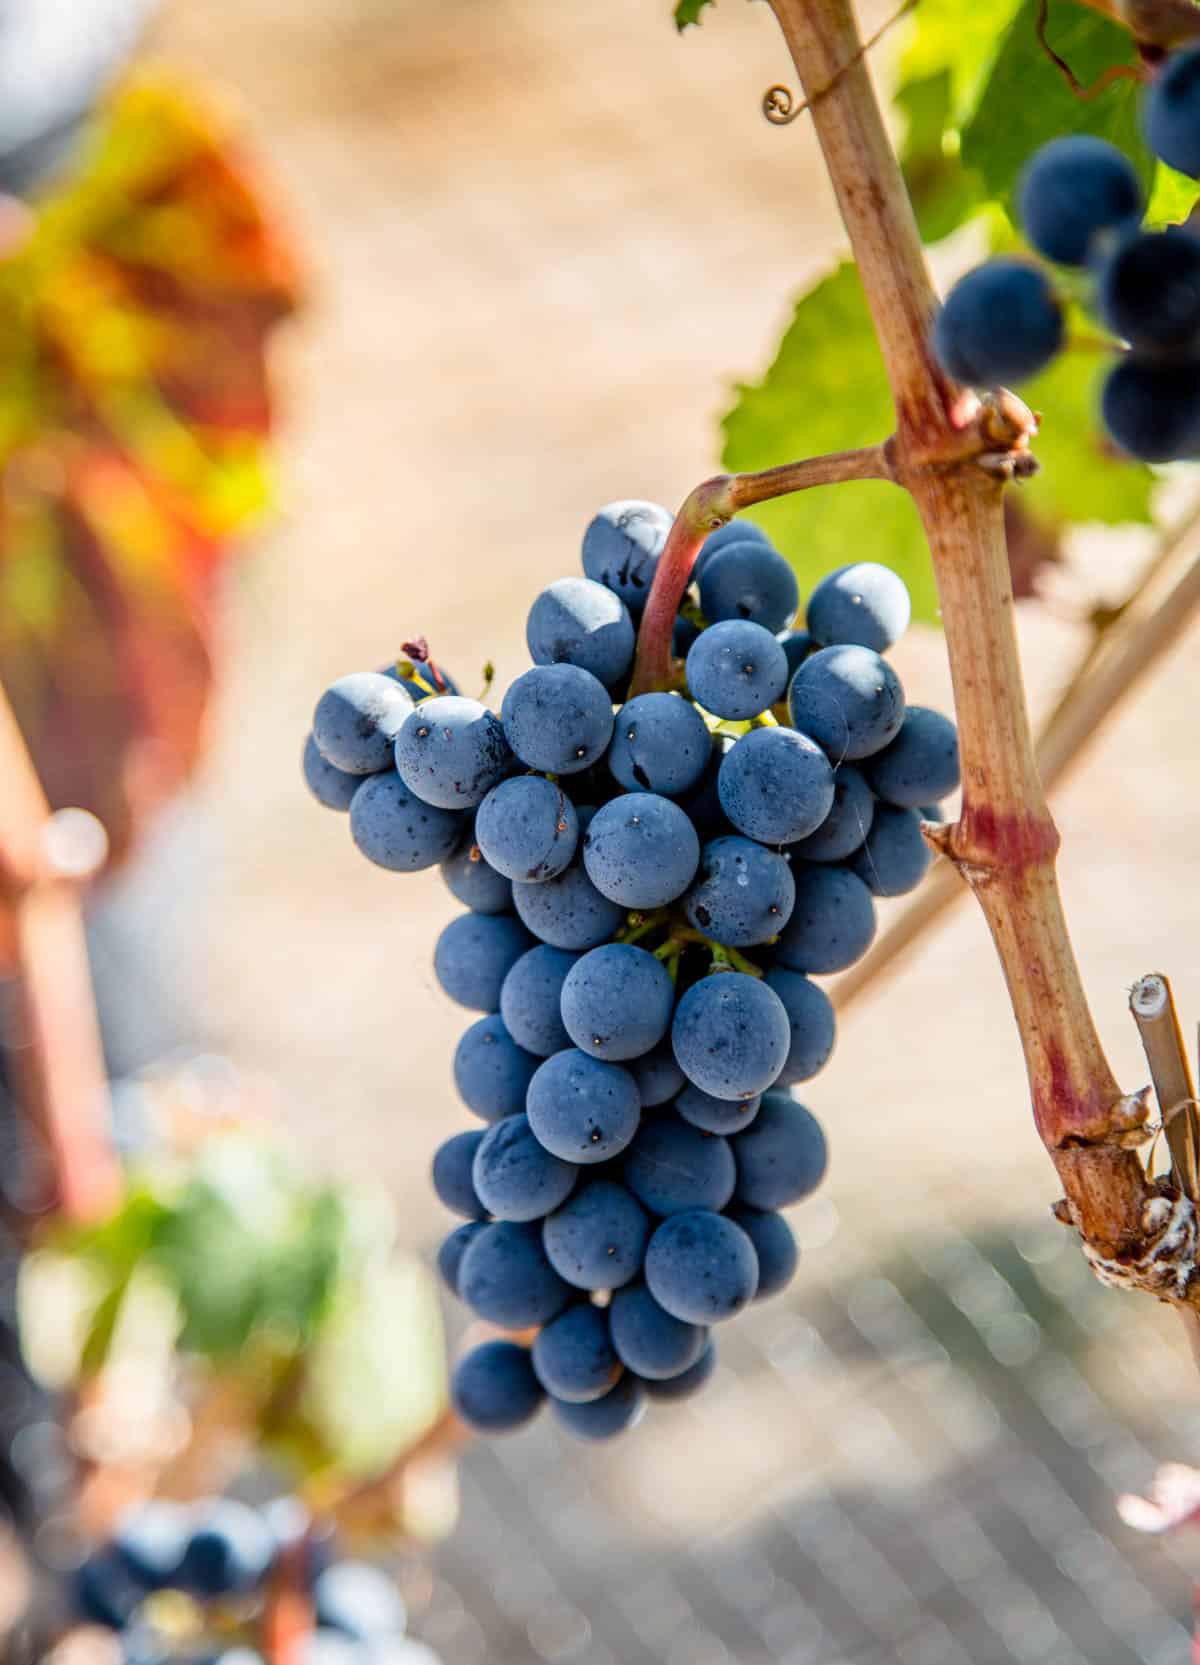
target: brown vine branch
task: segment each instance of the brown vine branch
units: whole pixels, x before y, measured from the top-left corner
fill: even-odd
[[[76,882],[57,866],[45,835],[52,821],[48,805],[7,698],[0,687],[0,966],[11,967],[15,986],[18,1035],[12,1054],[18,1098],[46,1147],[52,1167],[53,1198],[38,1199],[75,1221],[102,1217],[116,1201],[120,1171],[108,1132],[107,1085]]]
[[[880,445],[806,459],[750,474],[717,476],[692,490],[678,512],[659,559],[639,630],[635,669],[630,695],[668,687],[672,683],[671,642],[675,620],[697,556],[706,537],[741,510],[778,497],[814,487],[866,479],[891,480],[893,476],[887,446]]]
[[[895,477],[909,489],[926,530],[938,585],[959,724],[964,786],[961,819],[942,833],[943,845],[981,904],[998,951],[1023,1047],[1036,1124],[1066,1192],[1069,1213],[1099,1274],[1176,1299],[1188,1297],[1193,1274],[1194,1212],[1184,1198],[1172,1204],[1147,1178],[1134,1148],[1145,1136],[1146,1105],[1142,1097],[1123,1097],[1102,1049],[1074,957],[1055,875],[1058,838],[1037,769],[1021,675],[1003,520],[1003,481],[961,448],[963,428],[986,419],[932,361],[928,330],[936,305],[915,220],[864,62],[849,0],[771,0],[805,93],[829,86],[811,112],[872,314],[898,416],[891,458]]]
[[[1159,545],[1131,594],[1105,629],[1091,640],[1059,700],[1041,728],[1036,754],[1039,771],[1047,791],[1059,783],[1102,731],[1109,717],[1175,644],[1200,609],[1200,555],[1195,555],[1185,572],[1149,613],[1133,605],[1162,570],[1191,549],[1200,537],[1199,508]],[[891,969],[933,924],[969,893],[950,863],[938,863],[915,898],[860,962],[838,979],[831,992],[835,1007],[842,1013],[878,978]]]

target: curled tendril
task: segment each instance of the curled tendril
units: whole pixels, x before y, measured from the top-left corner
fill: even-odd
[[[775,84],[768,88],[762,98],[761,105],[763,113],[767,120],[775,125],[787,125],[796,119],[808,106],[808,100],[797,101],[791,90],[783,84]]]

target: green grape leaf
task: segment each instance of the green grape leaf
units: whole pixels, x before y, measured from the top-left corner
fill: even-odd
[[[1024,402],[1043,415],[1043,425],[1033,445],[1041,466],[1039,473],[1019,489],[1019,503],[1039,520],[1053,524],[1097,522],[1109,525],[1152,522],[1151,499],[1155,481],[1150,468],[1119,456],[1106,441],[1098,418],[1100,381],[1112,362],[1112,355],[1094,346],[1084,345],[1064,351],[1045,372],[1019,389]]]
[[[678,0],[673,13],[674,19],[677,29],[681,32],[690,25],[699,25],[701,18],[701,12],[706,5],[714,3],[714,0]]]
[[[801,298],[774,361],[759,384],[739,386],[733,407],[724,418],[723,465],[733,471],[756,470],[796,458],[881,442],[893,429],[894,414],[886,377],[856,267],[846,262]],[[911,589],[914,617],[929,623],[938,621],[936,590],[923,532],[908,495],[885,482],[868,481],[814,489],[758,507],[753,515],[790,559],[805,594],[832,567],[857,559],[876,559],[896,569]]]
[[[949,79],[947,126],[956,130],[973,107],[995,59],[998,45],[1022,0],[990,0],[988,5],[980,5],[978,0],[922,0],[914,15],[912,29],[901,57],[901,82],[902,86],[946,72]]]
[[[1117,79],[1090,98],[1081,98],[1071,89],[1036,37],[1038,0],[1024,0],[1002,41],[977,105],[962,129],[962,161],[978,170],[987,191],[1008,209],[1022,168],[1040,145],[1063,135],[1085,133],[1105,138],[1129,156],[1149,189],[1155,165],[1141,139],[1138,117],[1139,81]],[[1133,61],[1130,33],[1097,13],[1077,7],[1056,7],[1048,37],[1083,86],[1091,86],[1108,68]]]
[[[902,170],[924,242],[938,242],[963,223],[977,207],[981,193],[978,175],[963,166],[950,120],[952,81],[950,69],[944,67],[928,75],[908,80],[897,91],[894,102],[906,119],[906,136],[901,155]]]

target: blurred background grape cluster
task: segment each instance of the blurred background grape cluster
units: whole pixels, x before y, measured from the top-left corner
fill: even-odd
[[[0,672],[52,799],[100,813],[119,860],[89,901],[90,942],[119,1139],[140,1174],[115,1220],[75,1233],[38,1229],[40,1152],[4,1096],[4,1269],[0,1287],[0,1503],[8,1517],[0,1607],[13,1663],[46,1657],[84,1559],[148,1489],[201,1498],[230,1486],[256,1504],[294,1489],[394,1572],[415,1633],[448,1665],[827,1665],[1162,1662],[1185,1658],[1190,1594],[1187,1552],[1137,1541],[1117,1523],[1111,1498],[1196,1448],[1200,1425],[1190,1367],[1168,1316],[1093,1285],[1070,1237],[1048,1218],[1054,1180],[1029,1123],[1019,1051],[981,921],[964,910],[858,1001],[812,1102],[831,1138],[830,1186],[795,1222],[803,1261],[791,1293],[741,1320],[712,1393],[619,1446],[581,1454],[549,1425],[461,1452],[441,1422],[446,1350],[428,1263],[446,1223],[428,1182],[431,1152],[460,1123],[449,1071],[461,1017],[435,988],[428,947],[456,906],[435,879],[393,883],[355,859],[343,826],[308,802],[297,771],[313,690],[423,634],[469,693],[490,661],[502,688],[524,666],[524,616],[535,593],[578,567],[581,532],[600,504],[628,495],[673,503],[716,465],[731,380],[759,373],[794,295],[837,259],[842,237],[810,130],[764,123],[758,101],[786,66],[767,8],[719,6],[720,26],[676,37],[666,4],[368,0],[0,0]],[[1169,966],[1185,1011],[1200,1011],[1200,896],[1189,877],[1200,821],[1190,717],[1200,686],[1195,632],[1120,712],[1056,801],[1072,929],[1120,1079],[1145,1077],[1123,990],[1140,970]],[[1045,710],[1087,634],[1087,610],[1121,594],[1152,533],[1085,528],[1019,615],[1032,701]],[[935,630],[913,629],[896,659],[921,702],[949,708],[944,649]],[[885,559],[865,515],[845,559]],[[936,256],[948,277],[979,253],[951,246]],[[169,1640],[185,1658],[200,1634],[176,1618]]]

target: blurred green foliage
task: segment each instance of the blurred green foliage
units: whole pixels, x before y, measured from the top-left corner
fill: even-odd
[[[383,1200],[309,1180],[264,1136],[238,1131],[219,1134],[202,1145],[193,1163],[165,1160],[134,1175],[120,1210],[97,1227],[56,1233],[29,1261],[24,1286],[24,1323],[34,1364],[47,1349],[41,1330],[53,1325],[60,1339],[49,1348],[74,1386],[119,1365],[123,1315],[151,1280],[168,1299],[156,1304],[162,1347],[174,1350],[183,1374],[196,1362],[237,1380],[245,1403],[258,1407],[258,1434],[267,1447],[309,1475],[333,1470],[353,1476],[374,1472],[405,1450],[437,1419],[445,1403],[445,1356],[437,1297],[424,1268],[396,1253],[392,1215]],[[64,1353],[62,1334],[73,1339]]]

